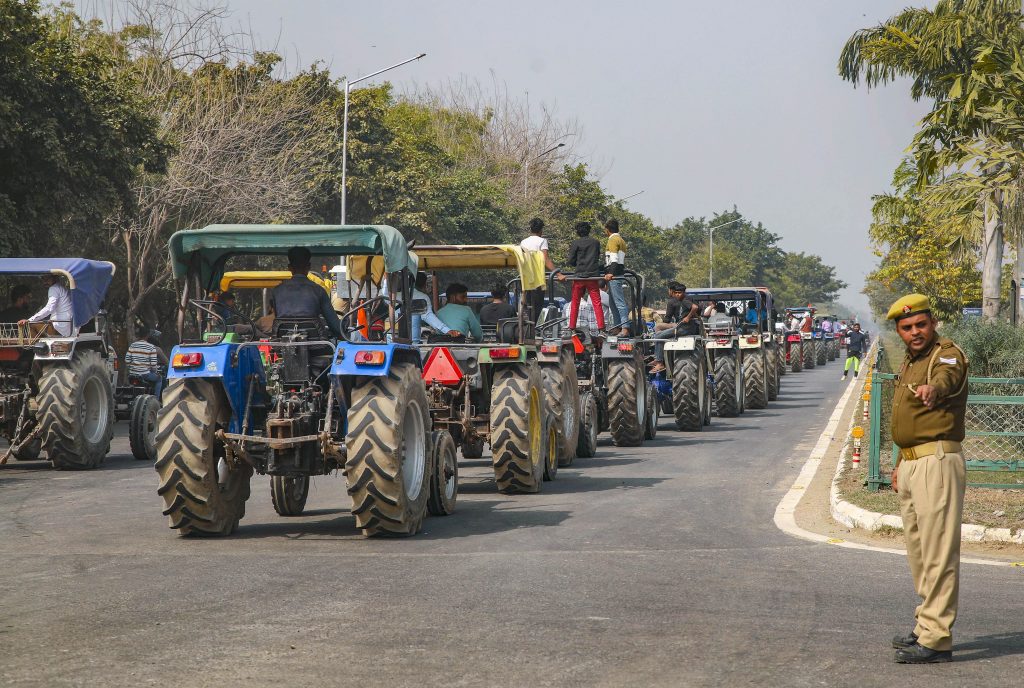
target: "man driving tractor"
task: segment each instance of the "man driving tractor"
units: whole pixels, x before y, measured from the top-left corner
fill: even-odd
[[[292,274],[291,279],[284,281],[272,290],[276,319],[311,319],[322,318],[333,336],[339,339],[344,338],[340,320],[333,308],[328,293],[322,287],[308,279],[307,275],[311,267],[311,251],[302,247],[292,247],[287,253],[289,262],[288,267]]]

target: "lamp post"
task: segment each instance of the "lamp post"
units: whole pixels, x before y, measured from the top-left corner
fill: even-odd
[[[347,140],[349,97],[350,92],[353,85],[396,68],[425,57],[427,53],[422,53],[414,57],[351,81],[345,77],[343,125],[342,169],[341,192],[341,200],[340,221],[342,225],[346,224],[347,188]]]
[[[645,190],[641,190],[618,200],[619,203],[623,203],[628,200],[641,194],[645,192]]]
[[[743,218],[735,218],[737,219],[708,228],[709,236],[709,282],[708,286],[709,288],[713,287],[713,234],[715,230],[735,223],[740,221]]]
[[[532,159],[528,156],[527,156],[524,167],[524,199],[528,197],[528,183],[529,165]],[[564,142],[555,145],[536,156],[532,158],[535,161],[559,148],[566,146]]]

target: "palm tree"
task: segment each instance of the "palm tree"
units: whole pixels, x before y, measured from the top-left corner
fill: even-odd
[[[922,121],[912,148],[922,182],[939,177],[938,186],[947,186],[925,196],[934,202],[928,213],[933,221],[958,219],[964,230],[964,239],[981,243],[983,312],[990,320],[998,316],[1004,239],[1003,202],[1021,165],[1010,167],[1007,160],[989,156],[993,143],[1008,141],[1001,116],[1006,107],[1005,78],[1011,75],[1008,62],[1016,58],[1015,48],[1021,46],[1021,3],[1017,0],[939,0],[934,10],[910,8],[876,27],[860,30],[845,44],[839,60],[839,75],[857,85],[862,77],[869,88],[902,77],[912,78],[911,95],[915,100],[927,97],[933,101],[932,110]],[[965,205],[964,193],[976,192]]]

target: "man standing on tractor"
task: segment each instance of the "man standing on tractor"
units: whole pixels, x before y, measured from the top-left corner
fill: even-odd
[[[584,291],[588,293],[592,303],[601,303],[599,280],[601,265],[601,246],[598,240],[590,236],[591,226],[586,222],[580,222],[574,227],[578,238],[570,244],[567,261],[569,266],[575,269],[570,302],[569,329],[576,329],[580,299]],[[603,309],[595,309],[598,329],[604,332],[605,326]],[[558,279],[563,282],[566,278],[566,274],[559,274]]]
[[[857,378],[859,372],[860,360],[868,344],[868,338],[866,334],[861,331],[860,323],[853,323],[853,329],[848,332],[847,357],[843,374],[841,380],[845,381],[852,364],[854,370],[854,378]]]
[[[446,305],[437,311],[437,317],[452,330],[471,335],[478,342],[482,341],[483,335],[481,325],[476,315],[468,305],[468,289],[465,285],[458,283],[451,283],[446,290]]]
[[[31,295],[31,288],[25,284],[17,284],[12,289],[10,295],[11,305],[0,312],[0,322],[7,323],[15,323],[29,318],[32,312],[29,303]]]
[[[311,251],[302,247],[294,247],[288,250],[288,267],[293,276],[288,280],[284,281],[272,290],[275,314],[278,320],[295,318],[312,319],[322,317],[333,336],[339,339],[344,338],[340,321],[332,306],[329,295],[324,288],[308,279],[307,275],[311,265]]]
[[[520,247],[525,251],[540,251],[543,255],[545,267],[548,271],[553,271],[555,266],[549,255],[549,248],[548,241],[543,236],[544,220],[535,217],[529,221],[530,236],[523,239],[520,243]],[[530,310],[530,318],[535,321],[539,318],[544,303],[544,285],[525,293],[526,303]]]
[[[168,367],[168,358],[159,345],[159,338],[161,333],[157,330],[151,330],[145,326],[140,326],[137,333],[138,339],[129,346],[125,356],[125,362],[129,380],[136,379],[153,385],[155,397],[160,397],[164,380],[163,370]]]
[[[72,332],[72,323],[73,317],[72,302],[69,290],[52,274],[45,274],[41,276],[42,283],[47,286],[48,299],[45,305],[37,313],[26,319],[19,320],[18,324],[23,326],[27,323],[39,323],[48,322],[53,333],[65,336],[70,336]],[[34,325],[33,330],[40,331],[47,329],[47,325]]]
[[[667,302],[664,322],[655,324],[656,333],[653,338],[660,340],[666,340],[673,339],[681,335],[689,335],[698,333],[698,327],[696,321],[699,309],[695,303],[685,298],[687,288],[685,284],[674,281],[669,283],[668,288],[669,297]],[[656,344],[655,363],[649,372],[656,373],[665,370],[664,355],[665,341],[660,341]]]
[[[604,226],[607,235],[605,277],[609,284],[611,298],[614,307],[616,323],[621,326],[620,336],[629,336],[630,332],[629,326],[630,320],[628,307],[625,296],[623,281],[612,279],[623,275],[625,271],[625,260],[626,244],[619,233],[619,224],[617,220],[609,219]]]

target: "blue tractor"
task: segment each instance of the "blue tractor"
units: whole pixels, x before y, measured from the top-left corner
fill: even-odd
[[[182,343],[173,349],[156,434],[158,486],[171,527],[186,535],[227,535],[235,531],[244,511],[253,472],[270,475],[273,505],[283,517],[302,513],[312,476],[342,471],[346,478],[353,516],[364,535],[411,535],[419,531],[426,513],[448,513],[454,505],[449,482],[434,454],[419,354],[410,341],[410,319],[419,306],[411,298],[417,263],[400,232],[388,226],[213,225],[203,229],[177,232],[169,241],[174,276],[183,281],[177,326]],[[291,247],[305,247],[316,260],[346,256],[351,274],[377,260],[380,271],[365,270],[347,311],[340,313],[344,337],[335,341],[320,318],[277,318],[272,322],[253,322],[247,315],[207,298],[234,261],[250,267],[256,257],[282,257]]]

